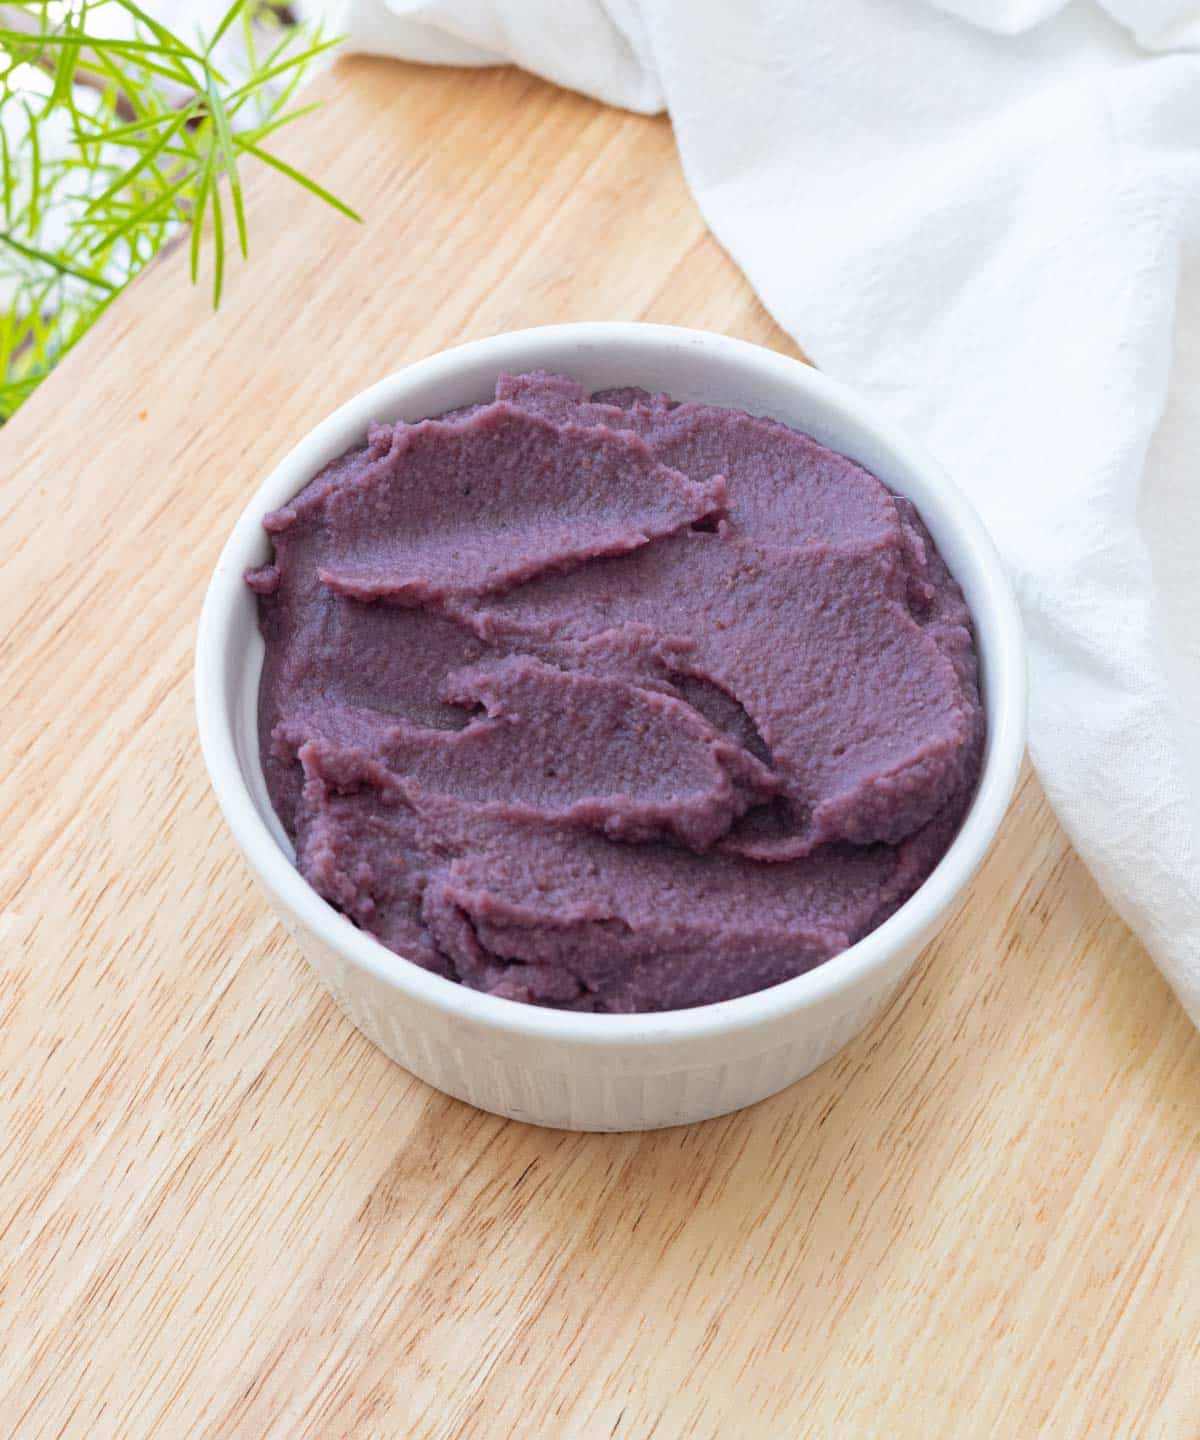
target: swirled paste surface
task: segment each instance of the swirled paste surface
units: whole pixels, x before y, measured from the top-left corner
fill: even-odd
[[[626,388],[589,396],[569,377],[539,373],[499,379],[494,401],[414,424],[372,425],[365,444],[329,464],[289,505],[265,518],[274,559],[246,577],[258,595],[266,653],[259,695],[260,751],[271,799],[296,848],[297,866],[319,893],[395,951],[451,979],[516,1000],[583,1010],[644,1011],[694,1006],[765,988],[818,965],[883,922],[926,878],[953,838],[979,779],[984,733],[971,620],[964,598],[913,507],[861,467],[781,423]]]

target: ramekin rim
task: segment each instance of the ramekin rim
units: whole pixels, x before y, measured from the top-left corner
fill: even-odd
[[[645,322],[581,321],[506,332],[445,349],[403,367],[349,398],[304,435],[256,488],[223,547],[205,596],[196,637],[195,700],[202,751],[218,803],[241,850],[274,900],[343,957],[414,1000],[515,1037],[542,1038],[588,1046],[662,1044],[744,1031],[857,991],[899,950],[937,925],[969,882],[995,837],[1016,785],[1025,743],[1026,666],[1020,617],[1007,575],[994,544],[971,503],[933,457],[846,386],[788,355],[717,333]],[[585,339],[602,343],[619,339],[624,344],[704,346],[745,364],[770,367],[839,410],[850,428],[874,436],[903,455],[909,467],[929,481],[946,521],[962,534],[987,600],[983,616],[972,606],[977,630],[987,625],[988,685],[996,691],[990,710],[988,756],[971,809],[946,854],[916,892],[887,921],[852,946],[802,975],[748,995],[687,1009],[614,1015],[570,1012],[492,996],[432,973],[361,931],[319,896],[285,855],[256,806],[238,762],[229,712],[223,644],[242,590],[246,558],[259,540],[261,516],[291,498],[320,466],[310,460],[329,448],[330,436],[365,433],[368,421],[396,404],[399,395],[446,367],[495,355],[497,373],[510,367],[504,353],[552,340]]]

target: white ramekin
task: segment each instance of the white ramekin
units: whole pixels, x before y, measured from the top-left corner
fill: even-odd
[[[1012,794],[1024,748],[1025,662],[1019,614],[997,553],[971,506],[932,460],[845,388],[792,358],[720,335],[639,323],[576,323],[498,335],[414,363],[350,400],[303,438],[254,494],[220,556],[201,615],[196,654],[196,704],[203,751],[218,800],[240,848],[281,919],[348,1017],[396,1062],[440,1090],[492,1112],[538,1124],[582,1130],[637,1130],[692,1122],[736,1110],[783,1089],[829,1059],[881,1012],[974,873],[995,834]],[[364,437],[369,420],[414,420],[489,397],[497,374],[541,368],[569,373],[590,389],[631,384],[775,417],[855,459],[914,501],[965,593],[975,617],[988,725],[987,755],[978,794],[961,831],[935,871],[902,909],[866,938],[810,973],[746,997],[688,1010],[623,1016],[566,1013],[496,998],[445,980],[390,952],[329,906],[293,868],[291,847],[269,805],[257,755],[256,702],[263,647],[244,570],[269,558],[260,519],[295,494],[324,464]]]

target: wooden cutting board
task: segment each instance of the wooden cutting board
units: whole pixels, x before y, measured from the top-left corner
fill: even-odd
[[[181,252],[152,267],[0,437],[3,842],[0,941],[0,1435],[18,1437],[331,1437],[1196,1436],[1200,1431],[1200,1042],[1143,951],[1102,901],[1027,773],[1000,840],[968,899],[887,1016],[832,1064],[755,1110],[696,1127],[638,1137],[543,1132],[481,1114],[425,1088],[371,1049],[328,1000],[250,882],[209,792],[192,724],[190,662],[201,592],[227,530],[264,473],[314,421],[371,380],[450,343],[514,327],[579,318],[640,318],[712,328],[795,352],[707,232],[684,186],[667,122],[624,115],[511,72],[467,73],[353,61],[322,82],[331,105],[289,133],[289,153],[366,214],[357,228],[267,173],[250,183],[251,264],[236,270],[220,314],[187,287]]]

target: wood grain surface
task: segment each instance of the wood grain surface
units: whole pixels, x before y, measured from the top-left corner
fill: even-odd
[[[187,285],[181,252],[148,271],[0,437],[3,868],[0,908],[0,1434],[11,1437],[640,1437],[1194,1437],[1200,1434],[1200,1042],[1142,950],[1106,907],[1027,774],[1000,840],[967,901],[881,1023],[821,1072],[751,1111],[697,1127],[640,1136],[576,1136],[507,1123],[440,1096],[387,1062],[337,1013],[253,887],[210,796],[193,728],[189,661],[202,590],[227,530],[264,473],[316,419],[371,380],[452,342],[519,326],[577,318],[644,318],[712,328],[794,351],[707,232],[685,188],[666,121],[623,115],[511,72],[465,73],[349,61],[322,82],[331,105],[290,133],[290,152],[369,217],[356,228],[268,174],[250,184],[250,227],[259,254],[235,272],[219,316]]]

